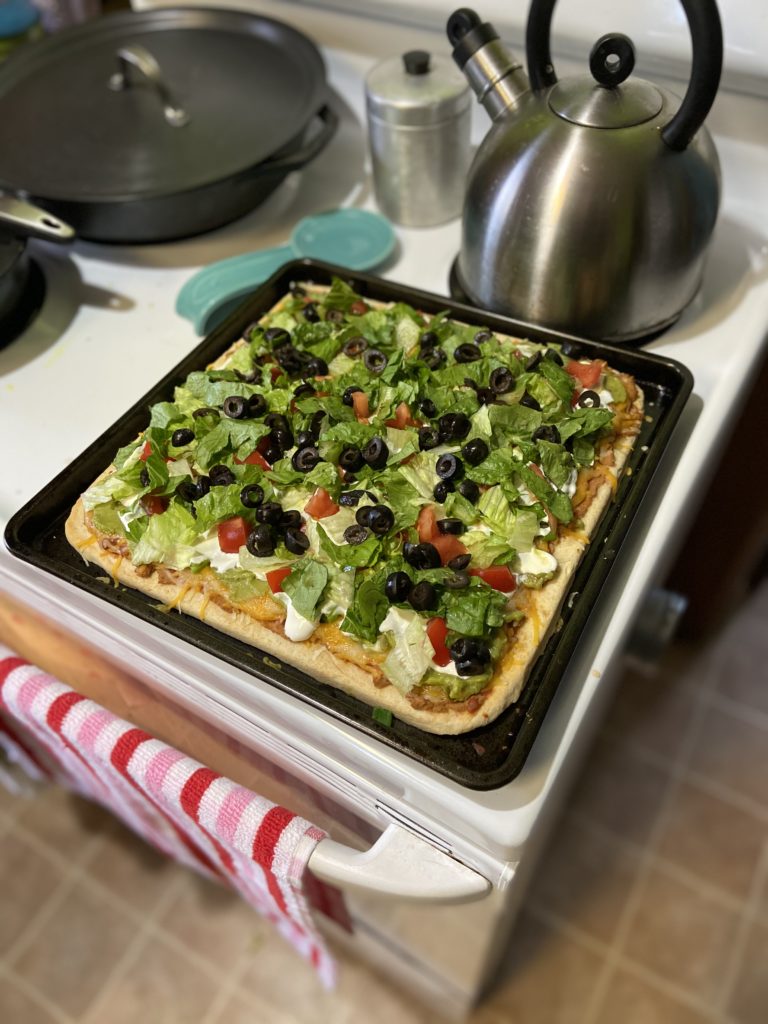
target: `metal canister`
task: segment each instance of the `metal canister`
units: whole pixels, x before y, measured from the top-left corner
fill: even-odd
[[[386,60],[372,69],[366,80],[366,101],[375,193],[380,210],[393,221],[404,226],[423,227],[440,224],[460,216],[470,156],[471,92],[464,78],[449,59],[435,56],[423,51],[410,51],[402,56]]]

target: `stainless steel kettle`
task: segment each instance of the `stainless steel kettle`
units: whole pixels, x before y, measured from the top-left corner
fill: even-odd
[[[531,322],[605,340],[624,342],[648,336],[671,324],[694,297],[701,280],[706,249],[716,222],[720,193],[720,168],[712,138],[702,125],[716,96],[722,63],[722,30],[715,0],[682,0],[693,40],[691,80],[683,102],[660,87],[639,79],[626,81],[634,66],[634,46],[626,36],[614,33],[601,37],[592,50],[589,63],[593,78],[557,79],[550,54],[550,27],[556,0],[532,0],[526,31],[528,78],[489,24],[468,8],[459,9],[449,18],[447,30],[454,58],[494,122],[469,168],[464,206],[461,249],[452,271],[453,288],[475,304]]]

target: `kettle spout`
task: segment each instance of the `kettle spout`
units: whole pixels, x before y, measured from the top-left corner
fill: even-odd
[[[516,108],[522,95],[530,91],[530,84],[520,61],[509,52],[490,23],[483,23],[477,13],[468,8],[459,8],[448,19],[446,31],[453,48],[453,59],[464,74],[477,97],[493,120],[497,119]]]

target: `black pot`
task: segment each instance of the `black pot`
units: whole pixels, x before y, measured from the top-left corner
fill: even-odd
[[[290,172],[304,166],[320,152],[334,134],[339,119],[328,104],[324,62],[314,43],[293,28],[268,18],[236,11],[180,8],[121,13],[90,21],[15,52],[0,68],[0,186],[7,192],[19,192],[73,225],[79,237],[100,241],[134,243],[168,240],[200,233],[232,221],[260,204]]]

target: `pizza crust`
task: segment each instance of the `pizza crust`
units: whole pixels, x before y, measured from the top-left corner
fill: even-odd
[[[196,573],[153,566],[133,566],[128,555],[118,553],[122,540],[106,538],[93,528],[81,498],[75,504],[65,525],[66,538],[85,560],[103,567],[115,581],[137,590],[172,610],[196,617],[215,628],[306,673],[310,677],[342,691],[370,705],[391,711],[395,717],[424,731],[445,735],[462,734],[491,722],[520,696],[529,672],[550,634],[558,628],[558,612],[589,539],[614,495],[616,482],[623,470],[637,432],[634,428],[625,435],[612,438],[613,462],[583,515],[580,531],[562,527],[551,550],[560,565],[553,579],[537,590],[521,588],[515,593],[519,609],[526,614],[522,621],[507,628],[510,642],[485,690],[459,703],[444,699],[430,707],[417,707],[386,680],[378,666],[384,657],[343,635],[336,624],[322,624],[308,641],[294,642],[284,635],[285,607],[267,595],[238,607],[210,569]],[[623,419],[638,428],[643,412],[643,393],[633,384],[634,397]],[[220,366],[240,343],[236,343],[211,366]],[[426,700],[416,697],[417,704]]]

